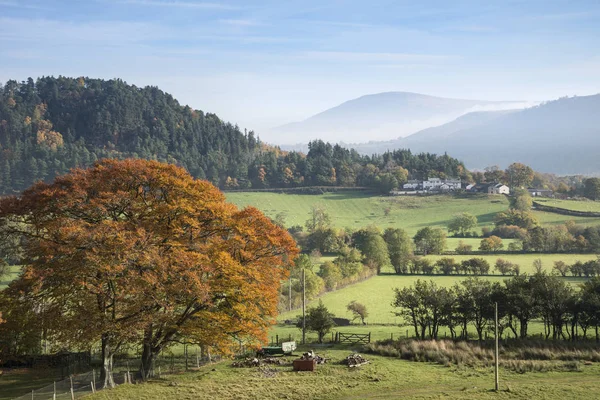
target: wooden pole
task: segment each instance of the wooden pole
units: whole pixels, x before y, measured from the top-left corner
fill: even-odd
[[[289,310],[287,311],[291,311],[292,309],[292,282],[291,273],[290,275],[289,281],[288,296],[288,306]]]
[[[303,295],[302,304],[302,313],[303,317],[302,324],[302,343],[304,346],[305,342],[306,322],[305,308],[306,304],[305,287],[305,270],[303,267],[302,274],[302,291]]]
[[[499,391],[499,351],[498,328],[498,305],[496,301],[495,306],[495,369],[495,391]]]
[[[70,377],[70,386],[71,400],[75,400],[73,386],[72,374]]]
[[[185,362],[185,371],[189,370],[188,369],[188,355],[187,344],[184,344],[184,348]]]

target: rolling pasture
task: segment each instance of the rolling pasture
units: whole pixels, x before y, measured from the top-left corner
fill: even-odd
[[[411,197],[407,196],[378,196],[362,192],[349,192],[327,193],[319,195],[246,192],[226,192],[227,200],[240,207],[255,206],[273,219],[279,214],[285,215],[286,226],[304,225],[313,206],[323,207],[331,217],[332,223],[335,227],[357,229],[374,224],[383,230],[388,227],[403,228],[409,235],[413,235],[420,229],[427,226],[444,228],[454,215],[461,212],[469,212],[478,218],[478,235],[483,227],[493,227],[496,213],[506,210],[510,204],[504,195],[464,195],[460,196],[444,195]],[[578,224],[587,226],[600,224],[600,218],[575,217],[540,211],[532,211],[536,218],[544,225],[558,225],[571,220]],[[477,249],[481,238],[471,238],[461,239],[449,237],[447,241],[447,249],[454,249],[461,240]],[[570,203],[592,204],[600,209],[600,203],[571,201]],[[505,247],[511,240],[504,240]]]
[[[372,324],[396,324],[401,321],[394,316],[391,304],[394,298],[394,288],[401,288],[411,286],[418,280],[432,280],[439,286],[449,287],[469,277],[462,275],[443,276],[439,275],[379,275],[358,283],[353,284],[339,290],[326,293],[307,304],[307,307],[316,306],[320,300],[334,315],[344,318],[350,318],[351,314],[346,310],[346,305],[354,300],[365,305],[369,313],[368,322]],[[280,314],[277,320],[282,321],[289,319],[293,319],[299,314],[299,310],[292,311]],[[484,279],[496,282],[501,282],[509,277],[495,276],[485,276]],[[586,278],[566,277],[568,281],[574,285],[584,282]]]
[[[479,228],[492,225],[495,214],[508,208],[508,199],[503,196],[478,195],[459,197],[446,195],[415,197],[403,196],[392,197],[386,196],[377,196],[361,192],[349,192],[327,193],[319,195],[242,192],[226,193],[227,199],[240,207],[255,206],[272,218],[281,213],[285,214],[286,226],[304,225],[314,205],[323,207],[330,216],[334,227],[356,229],[375,224],[382,229],[389,227],[401,227],[413,236],[419,229],[428,226],[436,226],[444,228],[455,213],[468,212],[478,217]]]
[[[546,206],[559,208],[568,210],[584,212],[600,212],[600,202],[596,201],[586,200],[573,200],[547,199],[542,199],[536,198],[535,201],[541,204]]]

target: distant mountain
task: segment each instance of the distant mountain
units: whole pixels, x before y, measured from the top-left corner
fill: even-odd
[[[448,123],[442,125],[424,129],[406,137],[387,141],[371,141],[366,143],[352,144],[343,143],[343,147],[353,148],[362,154],[378,154],[401,147],[404,148],[426,148],[433,142],[442,140],[461,130],[472,128],[483,125],[497,118],[518,111],[516,110],[503,110],[501,111],[479,111],[466,114]]]
[[[448,153],[464,161],[468,169],[479,169],[496,164],[504,167],[513,162],[518,161],[527,164],[540,171],[562,174],[596,174],[600,171],[600,95],[564,98],[527,109],[505,112],[468,114],[449,123],[433,128],[421,131],[402,139],[391,141],[349,146],[364,154],[369,154],[390,149],[408,148],[413,152],[427,152]]]
[[[426,128],[446,123],[464,114],[473,111],[495,110],[522,107],[523,102],[500,102],[444,98],[406,92],[389,92],[363,96],[322,112],[305,120],[274,128],[272,132],[280,136],[275,142],[282,144],[306,143],[314,137],[329,141],[362,142],[403,137]]]

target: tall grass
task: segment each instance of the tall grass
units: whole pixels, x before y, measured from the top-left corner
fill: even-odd
[[[506,369],[521,373],[527,372],[562,371],[579,371],[582,362],[600,362],[600,348],[596,343],[582,342],[571,343],[527,340],[506,341],[499,348],[499,365]],[[491,367],[493,363],[493,342],[473,342],[442,340],[405,340],[395,341],[387,340],[368,344],[364,347],[363,352],[404,359],[417,362],[431,362],[446,366],[469,367]]]

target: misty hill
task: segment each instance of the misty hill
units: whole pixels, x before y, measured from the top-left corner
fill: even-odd
[[[0,83],[0,194],[17,192],[27,187],[37,180],[51,180],[55,175],[65,173],[72,168],[89,166],[101,158],[115,158],[136,157],[170,162],[183,166],[195,176],[208,179],[218,184],[229,175],[239,178],[240,182],[247,178],[249,164],[262,146],[252,132],[245,134],[232,124],[224,122],[215,115],[180,105],[172,96],[154,87],[137,88],[118,79],[106,80],[84,78],[44,77],[34,82],[31,78],[25,82],[8,81],[3,87]]]
[[[600,95],[564,98],[526,109],[502,113],[467,115],[452,122],[435,128],[424,130],[408,137],[394,141],[352,146],[360,152],[367,154],[375,150],[402,148],[409,148],[414,152],[428,151],[442,153],[446,152],[463,160],[469,169],[479,169],[496,164],[504,167],[515,161],[526,163],[536,170],[561,174],[594,174],[600,171]]]
[[[518,108],[519,102],[499,102],[444,98],[406,92],[389,92],[363,96],[343,103],[338,106],[322,112],[303,121],[285,125],[272,130],[281,137],[276,142],[288,145],[295,143],[305,143],[314,138],[332,141],[357,142],[365,142],[369,140],[378,140],[402,137],[426,128],[446,123],[468,112],[482,110],[492,110],[512,108]]]
[[[398,148],[417,148],[428,147],[432,142],[443,140],[454,133],[466,129],[472,128],[483,125],[497,118],[518,111],[516,110],[503,110],[499,111],[481,111],[468,113],[448,123],[442,125],[424,129],[406,137],[387,141],[371,141],[366,143],[350,144],[343,144],[344,146],[352,148],[363,154],[378,154]]]
[[[409,151],[399,151],[373,157],[364,156],[337,145],[332,145],[319,140],[311,142],[307,153],[287,152],[260,142],[252,132],[247,133],[211,114],[182,105],[170,95],[154,87],[137,88],[118,79],[104,80],[87,78],[45,77],[37,80],[29,79],[24,82],[9,81],[4,85],[0,84],[0,195],[17,193],[39,180],[47,181],[76,167],[87,167],[99,159],[135,157],[164,161],[184,167],[195,177],[209,180],[219,187],[229,189],[317,186],[367,186],[386,194],[406,178],[422,178],[434,175],[466,176],[467,172],[461,161],[445,155],[413,154]]]

